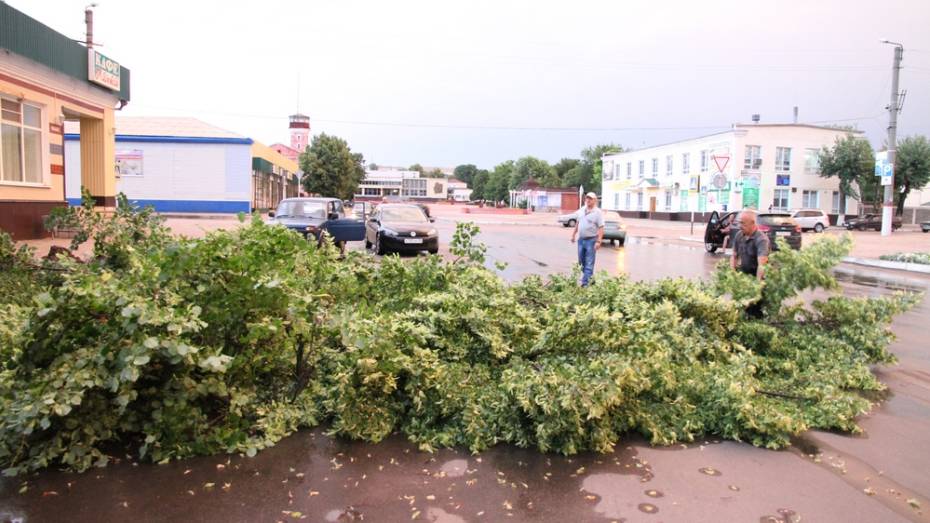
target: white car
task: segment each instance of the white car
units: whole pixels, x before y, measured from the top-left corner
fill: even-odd
[[[798,224],[802,230],[812,230],[818,233],[829,227],[829,217],[825,211],[817,209],[801,209],[793,212],[791,216]]]
[[[557,218],[557,222],[561,224],[565,227],[574,227],[577,222],[577,212],[561,215]]]

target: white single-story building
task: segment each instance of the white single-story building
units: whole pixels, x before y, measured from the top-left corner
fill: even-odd
[[[210,125],[194,118],[132,117],[116,117],[116,153],[117,191],[125,194],[130,201],[142,206],[152,206],[157,212],[179,212],[224,213],[250,212],[252,207],[252,139]],[[65,130],[66,197],[69,204],[78,205],[81,197],[80,148],[78,128],[69,122]]]
[[[707,136],[626,152],[603,155],[602,207],[629,216],[646,216],[663,219],[685,219],[692,211],[700,213],[752,208],[764,211],[770,210],[821,209],[831,214],[839,214],[840,199],[838,178],[824,178],[819,175],[819,152],[824,147],[832,147],[836,140],[856,131],[803,124],[735,124],[732,129]],[[845,214],[856,214],[858,202],[847,197]]]

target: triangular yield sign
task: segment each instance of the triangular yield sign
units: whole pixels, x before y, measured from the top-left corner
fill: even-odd
[[[716,164],[718,168],[718,172],[723,172],[728,164],[730,158],[729,155],[713,155],[712,157]]]

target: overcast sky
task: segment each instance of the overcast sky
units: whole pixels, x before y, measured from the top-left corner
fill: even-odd
[[[899,120],[899,136],[930,133],[930,0],[631,1],[351,1],[260,2],[100,0],[95,17],[95,40],[103,44],[101,51],[132,70],[132,100],[124,111],[128,115],[192,116],[266,143],[288,142],[287,117],[298,108],[310,116],[313,134],[324,132],[345,138],[369,162],[390,165],[452,166],[467,162],[487,167],[530,154],[551,161],[576,156],[583,147],[608,141],[634,148],[707,134],[760,114],[763,122],[790,122],[793,106],[799,106],[801,122],[856,124],[877,147],[885,138],[893,48],[878,41],[885,37],[905,45],[901,87],[909,92]],[[8,0],[11,5],[75,39],[84,39],[83,10],[88,0]]]

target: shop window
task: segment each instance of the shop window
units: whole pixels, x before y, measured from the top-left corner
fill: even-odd
[[[774,196],[772,206],[772,210],[787,210],[789,207],[789,189],[774,189]]]
[[[13,100],[0,98],[0,181],[38,184],[43,182],[42,167],[42,145],[41,108]]]

